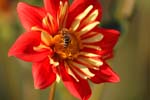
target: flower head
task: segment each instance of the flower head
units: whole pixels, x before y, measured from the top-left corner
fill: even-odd
[[[19,3],[17,9],[21,22],[23,26],[27,31],[19,37],[11,48],[9,52],[9,56],[15,56],[23,60],[28,61],[33,63],[32,69],[34,81],[34,86],[39,89],[43,89],[51,85],[55,81],[61,78],[64,84],[69,91],[76,97],[83,100],[88,100],[91,94],[91,90],[89,85],[88,80],[92,81],[93,83],[114,82],[118,82],[120,78],[116,75],[105,61],[112,56],[113,48],[117,41],[118,40],[119,32],[114,30],[110,30],[98,27],[99,21],[101,18],[102,12],[100,4],[97,0],[74,0],[72,4],[69,4],[68,0],[44,0],[44,7],[40,7],[32,6],[28,4],[24,3]]]

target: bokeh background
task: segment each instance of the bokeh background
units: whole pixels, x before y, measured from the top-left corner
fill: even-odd
[[[115,57],[108,62],[121,78],[121,82],[113,84],[109,83],[99,85],[91,84],[93,92],[92,96],[89,100],[150,100],[149,84],[150,58],[149,60],[150,54],[150,33],[149,29],[150,25],[150,0],[100,0],[102,4],[103,10],[103,17],[101,26],[109,28],[114,28],[121,31],[121,35],[119,41],[115,48]],[[0,100],[48,100],[48,98],[50,87],[44,90],[38,90],[34,89],[33,84],[31,69],[31,63],[24,62],[20,60],[13,57],[8,58],[7,53],[10,47],[16,39],[24,30],[21,25],[18,19],[16,11],[16,7],[17,3],[21,1],[29,3],[35,5],[42,5],[42,0],[0,0]],[[68,91],[64,87],[62,83],[56,86],[56,90],[55,100],[78,100],[71,95],[70,95]]]

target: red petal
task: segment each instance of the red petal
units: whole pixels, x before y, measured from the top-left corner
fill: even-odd
[[[103,35],[102,41],[101,39],[99,42],[91,43],[89,43],[87,44],[99,46],[101,47],[101,49],[105,50],[103,49],[108,50],[109,50],[113,49],[118,40],[120,35],[119,31],[111,29],[97,28],[98,27],[95,28],[91,31],[96,32]]]
[[[105,36],[104,37],[100,43],[99,44],[102,49],[101,53],[102,52],[104,56],[103,58],[106,59],[108,59],[112,57],[113,57],[113,49],[118,40],[120,35],[119,31],[111,29],[108,29],[100,28],[99,31],[101,33]]]
[[[94,43],[89,43],[89,45],[91,45],[100,46],[100,48],[103,49],[99,51],[99,54],[103,56],[103,59],[108,59],[112,57],[113,57],[113,49],[116,44],[118,40],[120,35],[119,31],[111,29],[98,28],[94,28],[96,29],[93,29],[93,31],[97,32],[103,35],[103,37],[101,41]]]
[[[71,94],[78,98],[82,100],[88,100],[91,95],[91,90],[87,81],[88,80],[84,80],[80,78],[78,78],[79,80],[79,82],[78,82],[72,77],[68,74],[63,64],[64,63],[61,63],[60,68],[60,74],[62,78],[63,82],[66,87],[70,92]]]
[[[95,70],[91,69],[91,73],[92,72],[96,75],[90,79],[92,82],[97,83],[111,82],[119,82],[120,80],[117,74],[114,72],[112,70],[109,66],[109,64],[108,66],[105,62],[101,67],[100,65],[100,70]]]
[[[102,9],[100,3],[99,4],[98,0],[74,0],[71,6],[70,6],[67,22],[67,27],[70,27],[71,23],[74,21],[75,17],[85,10],[89,5],[93,5],[94,10],[93,8],[92,11],[96,10],[94,9],[98,9],[99,14],[96,20],[99,21],[101,19],[102,15]]]
[[[101,48],[104,49],[112,49],[114,47],[118,40],[120,34],[119,31],[111,29],[108,29],[100,28],[99,31],[101,33],[105,36],[104,37],[100,43]]]
[[[26,61],[29,61],[34,62],[39,61],[43,59],[49,55],[53,53],[51,51],[46,49],[47,50],[42,50],[41,52],[37,52],[33,50],[34,45],[35,46],[38,46],[40,44],[41,40],[40,41],[41,37],[40,38],[41,34],[42,33],[36,32],[29,32],[22,34],[16,41],[10,49],[8,55],[10,56],[14,56]]]
[[[34,84],[35,88],[39,89],[43,89],[47,87],[52,84],[55,80],[56,78],[56,74],[53,72],[52,67],[49,62],[49,61],[48,57],[47,59],[45,59],[42,61],[37,63],[33,63],[32,71],[34,82]]]
[[[49,32],[53,34],[57,32],[59,27],[59,22],[58,21],[59,15],[60,5],[60,1],[64,2],[69,0],[44,0],[44,5],[47,12],[52,16],[53,22],[54,26],[53,24],[54,30],[51,32]]]
[[[17,7],[18,14],[22,24],[27,31],[30,31],[31,29],[31,27],[35,26],[42,27],[42,20],[45,15],[45,12],[43,8],[41,8],[34,6],[29,5],[25,3],[19,3]]]
[[[60,0],[44,0],[44,3],[46,11],[53,15],[54,18],[56,18],[59,8],[60,2]],[[68,0],[61,0],[63,2]]]

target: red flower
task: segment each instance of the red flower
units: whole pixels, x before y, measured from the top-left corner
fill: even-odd
[[[76,97],[82,100],[87,100],[91,95],[91,90],[87,80],[89,80],[95,83],[112,82],[118,82],[120,78],[116,75],[105,61],[107,59],[112,56],[113,48],[117,41],[118,40],[119,32],[114,30],[103,29],[98,27],[99,21],[101,18],[102,12],[100,4],[97,0],[74,0],[70,6],[68,0],[44,0],[44,7],[42,8],[34,6],[29,5],[25,3],[19,3],[17,9],[20,19],[23,25],[27,32],[23,33],[16,41],[14,45],[11,48],[9,52],[9,56],[15,56],[23,60],[28,61],[33,63],[33,68],[32,73],[33,71],[34,84],[35,88],[43,89],[49,86],[60,77],[68,90]]]

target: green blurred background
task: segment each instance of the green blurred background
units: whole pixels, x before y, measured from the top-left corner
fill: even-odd
[[[102,26],[104,27],[117,29],[121,31],[121,35],[118,43],[115,49],[115,57],[107,62],[112,65],[112,67],[119,75],[121,79],[121,83],[112,84],[108,83],[101,85],[91,84],[93,92],[92,96],[89,100],[150,100],[149,87],[149,77],[150,59],[148,59],[150,56],[150,34],[149,28],[150,26],[150,0],[100,0],[102,4],[103,8],[103,13]],[[13,57],[8,58],[7,53],[10,47],[14,42],[19,35],[24,31],[18,19],[16,11],[16,6],[18,2],[22,1],[27,2],[34,5],[42,5],[42,0],[0,0],[0,100],[48,100],[48,98],[50,87],[44,90],[38,90],[34,89],[32,76],[31,69],[31,63],[24,62],[20,60]],[[68,91],[64,87],[62,83],[57,86],[56,91],[55,100],[78,100],[71,95],[70,95]]]

